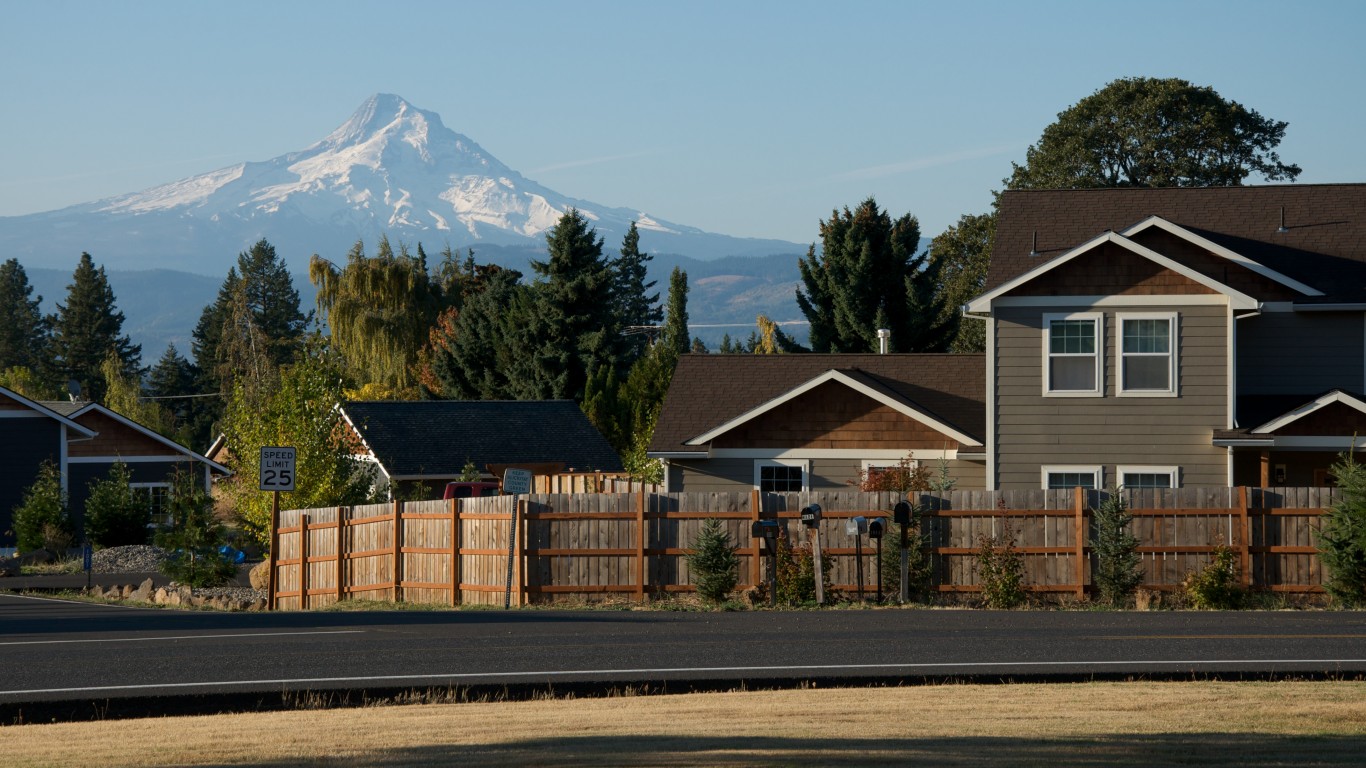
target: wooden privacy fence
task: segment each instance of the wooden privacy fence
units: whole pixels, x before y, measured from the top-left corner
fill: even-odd
[[[643,601],[650,595],[694,591],[686,557],[705,519],[721,519],[738,549],[741,589],[760,583],[765,576],[762,549],[749,533],[753,521],[776,518],[791,542],[806,543],[810,532],[800,523],[800,510],[813,502],[824,508],[820,532],[823,553],[833,560],[833,587],[848,594],[857,591],[857,544],[862,543],[866,592],[871,595],[877,575],[876,543],[846,534],[846,521],[853,517],[888,517],[898,497],[889,493],[730,494],[714,493],[663,494],[637,493],[510,496],[281,511],[277,536],[273,604],[282,609],[316,608],[344,599],[501,605],[511,569],[511,601],[519,605],[567,596],[619,595]],[[1187,574],[1204,566],[1217,545],[1227,545],[1237,554],[1243,586],[1285,592],[1321,592],[1322,568],[1311,537],[1321,514],[1336,498],[1334,489],[1197,488],[1124,492],[1131,506],[1146,588],[1175,589]],[[957,492],[912,495],[926,511],[922,524],[931,557],[933,589],[944,592],[979,592],[975,563],[982,535],[1011,539],[1023,558],[1027,590],[1086,595],[1095,558],[1089,550],[1091,512],[1105,494],[1076,488],[1066,491]],[[883,546],[899,545],[890,530]],[[510,537],[515,515],[518,536]]]

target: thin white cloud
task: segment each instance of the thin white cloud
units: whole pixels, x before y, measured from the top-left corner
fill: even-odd
[[[644,151],[576,160],[554,164],[531,170],[529,174],[537,175],[557,171],[625,160],[654,155],[663,154],[658,150]]]
[[[860,168],[836,175],[836,179],[851,180],[882,178],[977,159],[1005,154],[1018,151],[1020,144],[1012,143],[946,153],[900,162]]]

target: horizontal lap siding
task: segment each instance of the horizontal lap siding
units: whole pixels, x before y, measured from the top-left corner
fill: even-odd
[[[24,492],[35,480],[42,463],[46,460],[57,461],[60,455],[62,426],[54,419],[35,417],[0,418],[0,547],[14,546],[15,538],[12,532],[12,510],[22,502]],[[14,403],[8,400],[0,399],[3,403]]]
[[[736,492],[752,490],[754,486],[754,467],[756,459],[719,458],[707,460],[673,460],[670,465],[670,489],[674,492]],[[816,458],[809,460],[811,469],[810,488],[814,491],[849,490],[858,487],[863,460],[855,458]],[[948,461],[949,476],[960,490],[985,488],[985,465],[981,462],[957,459]],[[927,467],[932,478],[938,475],[938,462],[926,459],[921,465]],[[892,460],[878,460],[880,464],[893,464]]]
[[[1363,359],[1366,330],[1366,321],[1361,313],[1294,313],[1270,312],[1236,322],[1239,373],[1238,392],[1243,395],[1294,394],[1316,395],[1335,388],[1359,391],[1366,389],[1363,379],[1366,363]]]
[[[1043,397],[1043,315],[1047,313],[1092,311],[1082,308],[1003,308],[996,311],[997,370],[996,387],[998,478],[1002,489],[1039,487],[1041,465],[1104,465],[1106,484],[1114,483],[1117,465],[1180,465],[1182,485],[1224,485],[1227,469],[1225,450],[1211,446],[1212,432],[1227,423],[1226,344],[1226,308],[1218,306],[1144,307],[1120,312],[1178,312],[1178,398],[1117,397],[1118,374],[1116,340],[1117,310],[1106,308],[1102,338],[1104,398]]]

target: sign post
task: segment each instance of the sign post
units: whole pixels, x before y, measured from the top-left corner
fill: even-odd
[[[296,449],[292,447],[261,447],[258,477],[258,486],[259,490],[272,492],[272,510],[270,528],[270,540],[268,578],[268,608],[273,611],[276,607],[277,577],[278,564],[279,496],[281,491],[292,492],[295,488],[296,466]]]
[[[514,495],[510,526],[505,591],[505,610],[510,609],[513,577],[516,558],[516,543],[518,538],[521,495],[529,493],[531,489],[532,474],[529,470],[508,468],[505,472],[502,488],[503,493]]]

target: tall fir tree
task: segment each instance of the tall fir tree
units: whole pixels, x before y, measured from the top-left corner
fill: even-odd
[[[104,376],[100,368],[110,354],[116,356],[125,375],[135,375],[140,369],[141,346],[132,344],[127,335],[122,334],[124,315],[115,307],[115,297],[102,266],[96,270],[91,255],[83,252],[68,289],[66,304],[58,304],[53,337],[54,367],[61,380],[75,380],[80,384],[87,399],[99,401],[104,396]]]
[[[603,255],[603,242],[578,210],[570,209],[547,235],[548,258],[544,261],[533,260],[531,264],[539,279],[533,284],[535,346],[530,355],[530,375],[521,399],[572,399],[582,404],[589,377],[601,366],[620,367],[624,356],[620,321],[615,312],[613,271]]]
[[[204,448],[203,436],[195,434],[196,403],[202,398],[189,396],[198,394],[199,377],[195,366],[179,353],[174,344],[169,344],[158,362],[151,368],[144,388],[147,395],[160,405],[163,412],[167,414],[174,439],[197,450]]]
[[[687,296],[689,290],[686,272],[676,266],[671,273],[667,301],[667,308],[662,336],[662,341],[677,355],[686,354],[690,349],[690,339],[688,327]]]
[[[822,253],[817,255],[814,244],[798,265],[805,290],[797,290],[798,305],[811,324],[810,341],[814,352],[872,352],[878,350],[877,329],[891,329],[891,352],[932,352],[945,350],[954,329],[942,320],[942,302],[935,296],[938,278],[935,266],[916,253],[920,238],[918,221],[908,213],[894,220],[870,197],[853,210],[833,211],[829,220],[820,222]]]
[[[526,376],[528,372],[518,367],[532,341],[526,332],[530,324],[531,301],[529,288],[519,283],[521,275],[514,270],[489,271],[480,291],[468,296],[460,310],[449,309],[441,314],[429,334],[429,343],[425,350],[421,381],[428,394],[437,398],[474,400],[519,399],[521,392],[517,378]]]
[[[41,376],[42,371],[47,368],[51,330],[49,321],[40,311],[42,296],[32,296],[33,291],[24,269],[17,259],[10,259],[0,265],[0,370],[15,368],[26,368],[33,374]]]
[[[619,257],[613,262],[614,286],[618,314],[621,324],[626,327],[639,329],[657,324],[663,317],[663,308],[659,305],[660,293],[648,294],[655,285],[655,281],[647,281],[647,266],[653,257],[639,250],[639,233],[633,220],[624,238]],[[628,362],[637,359],[647,351],[649,334],[643,331],[627,332],[625,356]]]

